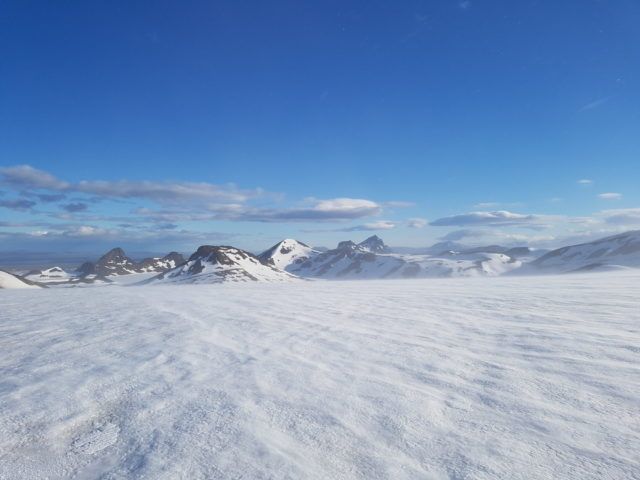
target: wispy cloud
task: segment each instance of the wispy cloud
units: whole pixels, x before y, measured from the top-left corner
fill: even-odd
[[[409,228],[420,229],[425,227],[428,223],[427,219],[421,218],[412,218],[407,221],[407,225]]]
[[[203,182],[167,182],[122,180],[118,181],[100,181],[86,180],[75,183],[64,181],[47,172],[32,167],[28,165],[19,165],[11,167],[0,168],[0,180],[6,185],[18,188],[36,190],[47,190],[55,192],[75,192],[109,198],[135,198],[152,200],[159,203],[178,203],[184,201],[226,201],[241,202],[266,194],[261,188],[242,190],[232,184],[220,185]]]
[[[61,206],[61,208],[70,213],[73,213],[85,211],[88,209],[88,205],[86,203],[78,202],[76,203],[72,203],[66,204]]]
[[[14,210],[23,211],[28,210],[34,207],[37,203],[32,201],[23,199],[17,199],[15,200],[0,200],[0,207],[6,208]]]
[[[401,208],[411,206],[410,202],[394,201],[380,203],[366,199],[345,197],[329,199],[307,199],[298,206],[276,208],[270,205],[283,196],[267,192],[260,188],[242,189],[233,184],[220,185],[204,182],[169,182],[120,180],[116,181],[86,180],[74,183],[60,179],[50,173],[25,165],[0,168],[0,182],[8,187],[40,197],[45,201],[61,200],[71,193],[92,196],[59,206],[69,213],[79,213],[87,210],[87,202],[96,199],[116,201],[124,199],[137,200],[142,203],[151,202],[161,206],[159,210],[141,204],[133,213],[143,216],[148,220],[172,223],[184,221],[228,220],[237,221],[267,222],[346,221],[380,214],[385,207]],[[35,203],[27,200],[6,201],[5,207],[17,209],[34,207]]]
[[[603,97],[592,101],[585,104],[580,107],[579,110],[581,112],[595,109],[600,107],[604,105],[613,97],[610,96],[606,96],[608,97]]]
[[[379,214],[383,209],[378,203],[365,199],[337,198],[335,199],[321,200],[315,201],[315,204],[307,208],[294,208],[277,210],[263,209],[250,209],[231,215],[231,218],[248,221],[274,222],[283,221],[330,221],[355,219]]]
[[[396,223],[389,221],[378,221],[376,222],[368,223],[351,227],[340,229],[334,230],[337,231],[349,232],[366,231],[371,231],[390,230],[396,227]]]
[[[520,214],[502,210],[489,212],[485,211],[472,212],[440,218],[430,223],[430,225],[439,227],[448,226],[523,226],[531,228],[542,228],[546,225],[545,216],[528,214]]]
[[[622,198],[622,194],[613,192],[609,192],[605,193],[602,193],[598,195],[598,199],[599,198],[603,200],[621,200]]]
[[[589,186],[593,185],[594,181],[590,179],[580,179],[576,182],[580,185],[585,186]]]
[[[612,225],[617,225],[626,226],[632,228],[640,226],[640,208],[630,208],[626,209],[612,209],[599,212],[596,216],[602,219],[606,223]]]
[[[23,195],[29,196],[33,196],[42,202],[46,203],[50,203],[62,201],[66,198],[65,194],[41,194],[35,193],[37,194],[32,194],[28,192],[23,192]]]

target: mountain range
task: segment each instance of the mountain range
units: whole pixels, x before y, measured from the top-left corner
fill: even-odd
[[[94,262],[85,262],[74,271],[68,272],[59,267],[31,271],[22,276],[0,270],[0,288],[31,288],[41,286],[77,286],[114,283],[122,284],[215,283],[266,281],[275,282],[294,281],[302,279],[377,279],[443,277],[494,276],[508,274],[551,274],[633,268],[640,268],[640,231],[632,231],[581,244],[567,246],[551,251],[543,251],[522,247],[511,248],[495,245],[471,248],[450,242],[440,243],[423,250],[392,249],[379,237],[374,235],[359,243],[348,240],[340,242],[335,248],[319,250],[293,239],[284,239],[258,255],[230,246],[202,245],[187,259],[177,252],[171,252],[164,256],[133,260],[120,248],[114,248]]]

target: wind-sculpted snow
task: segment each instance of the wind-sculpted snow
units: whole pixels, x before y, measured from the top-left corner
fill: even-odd
[[[640,469],[640,273],[621,272],[597,275],[433,280],[217,284],[0,291],[0,479],[76,478],[221,479],[507,479],[639,479]]]

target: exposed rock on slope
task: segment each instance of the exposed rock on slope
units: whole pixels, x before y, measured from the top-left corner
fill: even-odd
[[[264,263],[282,270],[287,270],[300,264],[309,259],[314,257],[320,253],[307,245],[294,239],[284,239],[259,255],[258,258]]]
[[[188,283],[207,284],[229,282],[268,281],[276,282],[296,280],[295,276],[264,263],[257,257],[243,250],[228,246],[212,246],[206,245],[200,247],[184,264],[144,282],[153,284],[162,283]]]
[[[120,248],[114,248],[101,257],[96,263],[86,262],[79,267],[76,272],[80,277],[93,276],[101,278],[116,275],[125,275],[137,273],[162,272],[167,271],[184,263],[184,259],[180,253],[172,252],[163,257],[146,258],[140,262],[136,262],[126,255],[124,251]]]
[[[55,283],[68,281],[72,276],[60,267],[54,267],[42,270],[35,270],[31,271],[24,275],[25,279],[35,282],[44,283]]]

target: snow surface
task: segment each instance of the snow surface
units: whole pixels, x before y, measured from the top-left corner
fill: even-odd
[[[40,287],[27,283],[17,276],[5,271],[0,270],[0,289],[36,289]]]
[[[78,478],[221,479],[464,479],[640,479],[640,271],[582,275],[335,282],[258,283],[0,291],[0,479]]]

